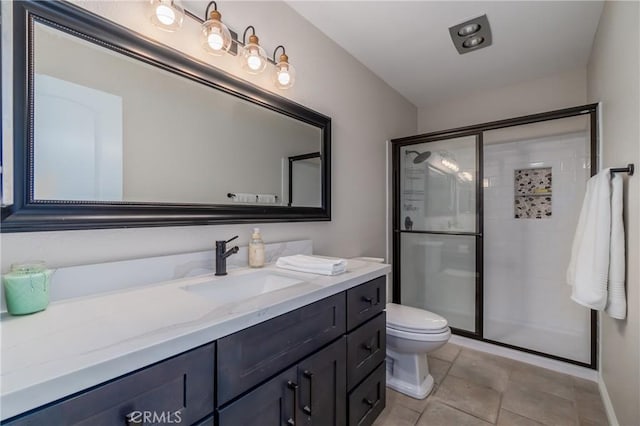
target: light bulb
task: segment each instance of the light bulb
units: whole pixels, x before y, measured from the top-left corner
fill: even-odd
[[[266,53],[263,48],[259,44],[258,36],[252,35],[249,38],[249,42],[245,45],[241,55],[239,55],[241,67],[249,74],[256,75],[264,71],[267,65],[267,58]]]
[[[201,47],[208,53],[215,56],[222,56],[230,49],[232,42],[231,32],[221,20],[221,14],[216,9],[209,14],[209,19],[202,24],[201,29]]]
[[[164,31],[171,32],[177,31],[182,25],[184,17],[184,10],[181,5],[181,0],[149,0],[148,15],[153,25]]]
[[[158,21],[165,25],[172,25],[175,21],[176,17],[175,13],[172,8],[163,4],[157,6],[155,11]]]
[[[247,60],[247,64],[250,69],[254,71],[256,71],[260,69],[262,65],[262,60],[257,54],[253,53],[248,56]]]
[[[287,70],[281,70],[278,74],[278,80],[281,85],[285,86],[289,84],[291,80],[291,76]]]
[[[274,82],[277,88],[282,89],[286,89],[290,88],[294,85],[295,77],[295,69],[288,61],[288,56],[284,53],[280,56],[280,61],[276,64],[274,76]],[[283,48],[283,53],[284,51],[284,46]]]
[[[208,45],[214,50],[218,51],[222,49],[224,44],[224,42],[223,38],[220,34],[216,33],[211,33],[207,38]]]

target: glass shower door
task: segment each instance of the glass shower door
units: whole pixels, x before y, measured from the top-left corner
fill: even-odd
[[[478,215],[481,188],[478,184],[481,137],[478,133],[466,136],[421,142],[395,147],[396,206],[394,210],[395,265],[401,265],[395,270],[394,280],[397,284],[394,293],[395,302],[428,310],[446,318],[452,327],[466,333],[478,335],[481,329],[481,321],[478,309],[482,306],[480,269],[482,265],[480,245],[481,227]]]

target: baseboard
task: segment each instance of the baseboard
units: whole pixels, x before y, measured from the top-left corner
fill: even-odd
[[[606,385],[601,374],[598,374],[598,385],[600,393],[605,409],[609,425],[612,426],[620,426],[616,416]]]
[[[548,358],[541,356],[520,351],[457,335],[452,335],[449,342],[472,349],[493,354],[499,356],[534,365],[551,370],[599,383],[599,376],[597,371],[592,369]]]

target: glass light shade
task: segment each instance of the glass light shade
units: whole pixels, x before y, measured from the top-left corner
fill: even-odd
[[[244,70],[250,74],[258,74],[264,71],[267,65],[268,60],[267,59],[266,53],[262,47],[255,43],[248,43],[244,48],[241,57],[241,65]]]
[[[152,23],[157,27],[165,31],[174,32],[178,30],[182,25],[184,17],[184,10],[181,4],[180,0],[149,0],[149,16]]]
[[[226,25],[217,19],[210,19],[202,24],[201,39],[201,44],[205,51],[216,56],[220,56],[229,51],[232,43],[232,37],[230,32]]]
[[[282,89],[287,89],[293,86],[295,82],[296,71],[294,67],[286,61],[281,61],[277,63],[275,69],[274,78],[274,82],[277,88]]]

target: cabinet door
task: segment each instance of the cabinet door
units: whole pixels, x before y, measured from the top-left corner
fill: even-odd
[[[296,382],[297,371],[296,367],[292,367],[242,397],[219,410],[219,426],[294,426],[299,424],[297,420],[299,415],[296,409],[298,386]]]
[[[298,380],[299,386],[298,409],[300,413],[298,417],[301,425],[313,425],[317,426],[334,425],[346,425],[346,337],[342,337],[331,345],[304,360],[298,364]]]

